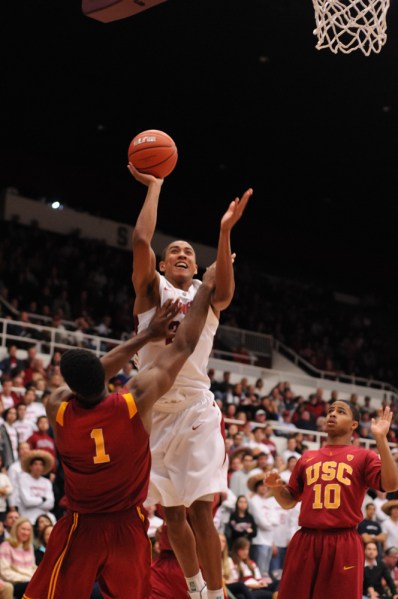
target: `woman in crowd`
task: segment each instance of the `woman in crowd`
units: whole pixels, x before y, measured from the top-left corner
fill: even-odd
[[[52,519],[50,515],[46,514],[40,514],[37,518],[33,526],[34,544],[36,547],[40,545],[41,541],[41,534],[44,529],[49,525],[53,526],[55,523],[55,517]]]
[[[236,539],[243,537],[249,540],[249,541],[257,535],[257,526],[252,515],[251,514],[248,509],[248,498],[244,495],[238,495],[234,512],[231,514],[228,525],[228,530],[229,546],[231,547]]]
[[[38,539],[37,546],[34,550],[35,556],[35,561],[38,567],[43,557],[53,528],[53,524],[46,524],[40,531],[38,535]]]
[[[16,599],[21,599],[27,586],[37,567],[35,560],[33,542],[33,530],[32,525],[28,519],[24,517],[20,517],[15,522],[11,529],[10,537],[0,545],[0,576],[4,581],[12,583],[14,587],[14,595]]]
[[[228,598],[233,599],[252,599],[252,595],[251,591],[243,582],[235,581],[236,575],[234,564],[231,557],[229,555],[227,541],[226,537],[223,533],[219,533],[221,549],[222,574]]]
[[[254,599],[273,599],[274,595],[278,587],[278,582],[274,582],[269,578],[262,577],[257,564],[249,558],[250,545],[250,541],[243,537],[239,537],[234,543],[231,551],[231,555],[234,565],[234,573],[231,581],[242,582],[251,590],[251,597]]]

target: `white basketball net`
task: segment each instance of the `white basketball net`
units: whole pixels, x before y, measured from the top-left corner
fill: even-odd
[[[347,54],[360,49],[367,57],[372,52],[379,53],[387,38],[386,30],[387,28],[386,17],[390,4],[390,0],[313,0],[316,24],[314,32],[318,39],[316,46],[317,49],[329,48],[335,55],[339,52]]]

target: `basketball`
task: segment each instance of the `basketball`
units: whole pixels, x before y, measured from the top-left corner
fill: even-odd
[[[129,146],[128,153],[128,159],[136,169],[143,173],[152,175],[158,178],[163,178],[169,175],[174,169],[176,165],[178,156],[177,149],[175,142],[169,135],[161,131],[152,129],[154,130],[146,130],[136,135],[132,140]]]

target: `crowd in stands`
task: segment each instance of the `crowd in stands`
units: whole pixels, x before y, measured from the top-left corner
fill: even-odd
[[[283,280],[258,272],[253,278],[253,266],[241,258],[236,269],[236,291],[231,306],[222,314],[222,324],[272,335],[318,369],[398,384],[398,367],[395,347],[398,340],[393,324],[397,308],[384,298],[373,297],[359,298],[356,304],[338,302],[333,289],[326,286],[320,288],[313,284]],[[110,247],[98,241],[83,239],[77,234],[68,237],[43,231],[34,226],[26,227],[14,222],[0,221],[0,296],[7,300],[22,320],[28,321],[33,315],[48,316],[50,325],[59,329],[60,340],[65,333],[65,322],[69,321],[78,332],[118,339],[132,332],[134,325],[132,314],[133,292],[131,281],[131,256],[129,252]],[[243,357],[246,352],[244,347],[224,348]],[[18,334],[29,337],[29,330],[21,326]],[[3,317],[10,314],[0,302]]]

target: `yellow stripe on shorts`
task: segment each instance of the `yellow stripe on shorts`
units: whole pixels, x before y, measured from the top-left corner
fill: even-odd
[[[49,587],[49,591],[46,599],[53,599],[55,594],[57,581],[59,574],[60,569],[64,558],[70,544],[71,538],[73,534],[77,527],[78,521],[78,513],[73,513],[73,523],[70,530],[68,537],[67,542],[64,549],[60,555],[56,563],[51,576]]]

